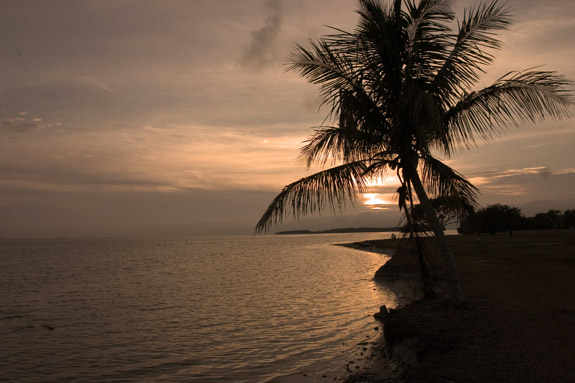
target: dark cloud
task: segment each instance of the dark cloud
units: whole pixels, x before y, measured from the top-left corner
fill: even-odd
[[[268,65],[274,61],[274,55],[275,51],[274,46],[282,25],[283,17],[282,0],[267,0],[265,4],[267,15],[264,25],[252,33],[251,40],[241,59],[241,63],[245,66],[254,69],[260,69]]]

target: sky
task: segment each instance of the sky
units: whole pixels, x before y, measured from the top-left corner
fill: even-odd
[[[327,110],[319,109],[318,89],[293,72],[285,72],[286,57],[294,46],[330,32],[326,25],[352,30],[356,21],[355,0],[20,0],[0,0],[0,194],[0,237],[38,237],[236,234],[250,234],[263,211],[283,186],[312,172],[297,160],[299,147],[323,121]],[[480,204],[503,203],[520,207],[526,216],[551,209],[575,209],[575,119],[566,119],[513,128],[490,143],[457,152],[445,160],[481,188]],[[570,0],[517,0],[510,2],[515,20],[509,31],[499,34],[504,44],[479,84],[484,87],[508,72],[542,66],[575,80],[575,4]],[[289,219],[271,231],[358,226],[396,226],[400,217],[392,196],[397,182],[391,178],[386,185],[374,188],[343,215],[324,214],[296,221]],[[454,2],[457,14],[477,2],[467,0]]]

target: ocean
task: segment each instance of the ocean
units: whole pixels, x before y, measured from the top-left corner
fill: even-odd
[[[358,346],[377,338],[377,323],[372,316],[383,303],[392,308],[399,298],[372,280],[375,271],[388,259],[386,255],[342,247],[335,244],[387,237],[390,233],[238,236],[130,239],[0,239],[0,381],[13,383],[112,382],[281,382],[297,376],[338,373]]]

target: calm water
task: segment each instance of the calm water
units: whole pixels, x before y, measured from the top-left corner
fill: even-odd
[[[280,381],[286,376],[339,363],[333,358],[350,351],[375,324],[372,315],[381,304],[395,305],[396,297],[371,281],[374,271],[388,259],[383,255],[330,245],[386,236],[381,234],[274,236],[235,236],[177,239],[108,239],[0,240],[0,382],[257,382]]]

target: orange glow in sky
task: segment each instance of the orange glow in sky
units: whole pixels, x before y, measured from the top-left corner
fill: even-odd
[[[391,195],[387,194],[379,193],[363,193],[363,204],[374,210],[388,209],[386,205],[394,205]]]

